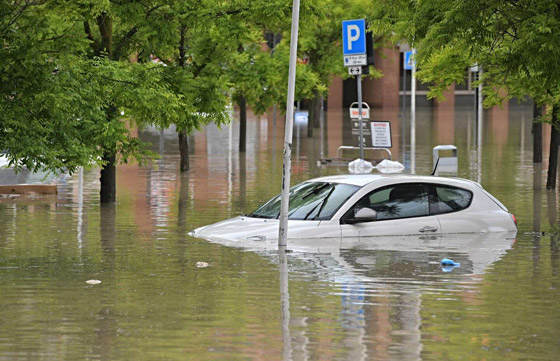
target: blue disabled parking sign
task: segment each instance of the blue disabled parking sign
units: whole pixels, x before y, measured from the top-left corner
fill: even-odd
[[[366,54],[366,28],[364,19],[359,19],[357,20],[347,20],[342,22],[343,42],[343,55],[353,55]]]

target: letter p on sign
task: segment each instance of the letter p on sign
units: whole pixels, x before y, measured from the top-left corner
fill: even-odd
[[[360,39],[360,28],[356,25],[352,24],[347,27],[348,35],[347,33],[348,41],[348,50],[352,50],[353,44],[355,42]]]
[[[343,29],[343,55],[347,55],[366,54],[365,19],[360,19],[358,20],[351,20],[343,21],[342,25]]]

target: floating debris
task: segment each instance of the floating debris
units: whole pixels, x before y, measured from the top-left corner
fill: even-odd
[[[460,267],[460,263],[454,261],[450,259],[445,258],[441,260],[440,264],[443,272],[450,272],[455,268]]]
[[[100,284],[103,282],[99,280],[95,280],[94,279],[86,281],[87,284],[94,285]]]
[[[205,268],[209,266],[209,264],[207,262],[199,261],[196,263],[196,267],[199,268]]]

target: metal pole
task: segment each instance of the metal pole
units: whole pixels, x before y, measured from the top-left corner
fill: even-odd
[[[321,160],[323,159],[324,155],[324,102],[323,95],[321,95],[321,99],[320,118],[320,140],[321,138],[320,145],[320,156]]]
[[[228,136],[228,190],[227,194],[228,196],[228,214],[231,214],[232,195],[233,187],[233,122],[229,123]]]
[[[415,175],[415,144],[416,136],[415,138],[416,130],[416,122],[415,118],[416,104],[416,62],[414,58],[413,58],[411,84],[411,135],[410,133],[411,139],[411,173]],[[416,53],[415,49],[412,49],[412,56],[414,57]]]
[[[474,89],[474,102],[475,120],[477,124],[477,113],[478,95],[478,87]],[[473,80],[476,81],[476,79],[474,79],[478,76],[474,74],[476,73],[473,73]]]
[[[482,75],[483,73],[482,66],[479,65],[479,70],[478,101],[478,120],[477,145],[477,159],[478,167],[477,182],[481,184],[481,180],[482,144],[482,134],[483,128],[482,124],[483,120],[483,96],[482,92],[483,88],[481,80],[482,80]]]
[[[479,68],[479,82],[480,80],[478,87],[478,108],[477,106],[478,114],[478,139],[480,143],[482,140],[482,131],[483,109],[483,96],[482,92],[483,90],[483,86],[481,81],[483,72],[481,65]]]
[[[357,78],[358,103],[359,117],[359,135],[360,155],[360,159],[364,160],[364,148],[363,141],[362,108],[362,94],[361,73]]]
[[[282,326],[283,352],[283,360],[292,360],[292,353],[293,353],[291,340],[290,327],[290,318],[291,320],[290,309],[289,280],[288,275],[288,262],[285,247],[279,247],[279,266],[280,282],[281,304]]]
[[[84,171],[83,167],[80,167],[79,170],[78,193],[78,215],[77,234],[78,246],[80,253],[83,246],[83,242],[82,238],[83,234],[82,230],[83,224],[83,201],[84,179]]]
[[[402,126],[402,141],[403,149],[402,147],[403,155],[403,163],[405,163],[405,154],[406,132],[406,87],[407,69],[403,67],[403,105]],[[406,60],[406,53],[402,53],[405,58],[404,60]]]
[[[291,170],[291,155],[294,107],[294,96],[295,90],[296,68],[298,32],[300,0],[293,0],[292,16],[291,35],[288,85],[285,133],[284,147],[282,187],[281,198],[281,207],[279,219],[279,231],[278,246],[287,246],[288,217],[289,203],[290,172]]]
[[[407,70],[403,65],[403,98],[402,113],[403,125],[404,127],[404,123],[406,108],[406,78]],[[406,61],[406,53],[402,53],[405,58]]]

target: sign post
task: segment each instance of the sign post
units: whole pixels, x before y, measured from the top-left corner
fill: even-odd
[[[411,89],[411,135],[410,133],[411,139],[411,173],[415,175],[415,162],[416,140],[416,117],[415,119],[416,111],[416,62],[413,56],[417,53],[414,48],[411,55],[412,57],[412,66]]]
[[[361,75],[358,75],[357,82],[358,98],[359,120],[359,135],[360,155],[360,159],[364,160],[364,156],[363,127],[362,104],[362,92]]]
[[[293,0],[291,32],[288,85],[287,103],[285,131],[283,165],[283,171],[281,195],[281,208],[279,218],[279,233],[278,244],[279,248],[287,246],[288,216],[289,204],[290,173],[291,171],[291,152],[293,132],[293,123],[294,101],[296,73],[297,50],[300,0]]]
[[[408,51],[403,53],[404,58],[403,61],[403,119],[404,119],[406,112],[406,98],[407,92],[406,88],[407,70],[412,70],[413,68],[412,55],[412,51]]]
[[[477,129],[478,127],[477,136],[477,157],[478,163],[477,182],[481,184],[481,175],[482,153],[482,148],[483,116],[483,86],[482,82],[483,70],[481,64],[478,69],[478,78],[479,82],[478,89],[478,98],[477,121]]]
[[[406,88],[407,70],[412,70],[413,66],[412,61],[412,51],[408,51],[403,53],[403,89],[402,112],[402,118],[403,140],[403,150],[406,140],[406,100],[407,92]]]
[[[344,65],[348,67],[363,66],[367,66],[366,30],[365,21],[364,19],[358,19],[356,20],[348,20],[342,22],[343,47]],[[361,70],[357,76],[357,84],[359,117],[360,159],[364,160],[363,138],[362,115],[362,95]],[[348,70],[352,73],[351,69]]]

